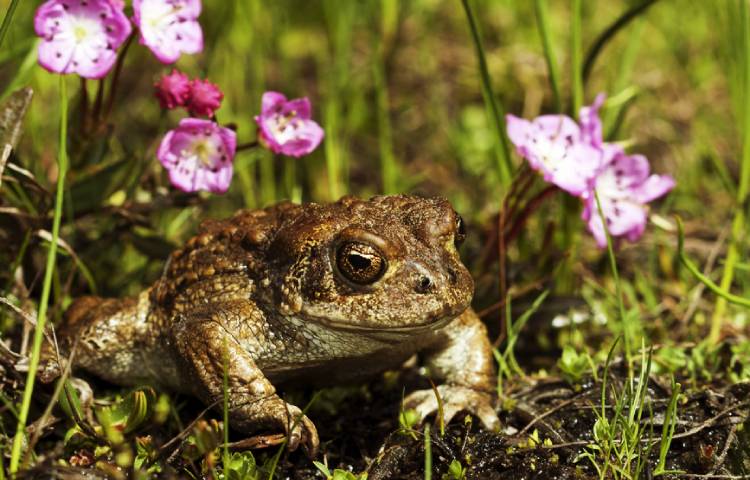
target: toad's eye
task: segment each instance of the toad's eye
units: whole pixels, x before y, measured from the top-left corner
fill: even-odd
[[[456,220],[456,225],[455,229],[454,242],[457,249],[464,241],[466,237],[466,230],[465,223],[461,216],[457,215]]]
[[[387,264],[386,260],[379,250],[373,246],[366,243],[358,242],[348,242],[341,245],[336,252],[336,264],[339,271],[347,280],[360,285],[364,285],[371,284],[380,279],[386,271]]]

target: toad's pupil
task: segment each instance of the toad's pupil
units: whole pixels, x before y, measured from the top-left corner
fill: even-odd
[[[372,263],[371,259],[362,255],[356,254],[351,254],[348,256],[348,260],[351,266],[356,270],[365,270],[371,267]]]

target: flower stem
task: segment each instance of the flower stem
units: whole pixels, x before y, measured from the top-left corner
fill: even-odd
[[[503,234],[505,243],[510,243],[519,235],[526,222],[533,212],[537,210],[544,202],[548,198],[556,193],[560,190],[557,186],[551,185],[540,192],[529,200],[520,212],[508,231]]]
[[[98,122],[101,116],[101,112],[104,98],[105,80],[100,78],[98,81],[97,91],[90,119],[95,123]]]
[[[625,352],[628,365],[630,365],[631,351],[631,341],[629,333],[625,323],[625,311],[621,284],[611,236],[607,226],[606,218],[603,212],[598,192],[594,189],[594,193],[598,212],[606,238],[608,255],[615,285],[616,294],[618,305],[619,317],[619,322],[621,326],[624,343]]]
[[[18,469],[34,385],[35,379],[40,358],[52,281],[56,258],[56,253],[62,214],[65,178],[68,169],[67,146],[67,129],[68,105],[65,80],[65,76],[60,76],[60,124],[58,158],[58,174],[56,192],[56,197],[51,240],[48,250],[46,266],[36,325],[34,335],[26,382],[24,389],[21,406],[18,417],[17,427],[12,447],[9,471],[14,476]]]
[[[485,102],[490,111],[490,116],[496,132],[497,169],[501,184],[506,187],[510,184],[512,170],[510,148],[506,134],[506,128],[503,108],[494,93],[479,30],[479,26],[477,22],[469,0],[461,0],[468,20],[478,60]]]
[[[109,95],[104,118],[106,120],[109,116],[113,107],[119,81],[125,58],[134,39],[136,35],[136,30],[134,30],[127,39],[123,48],[119,55],[116,63],[114,73],[110,85]]]
[[[87,79],[81,76],[80,89],[81,102],[80,107],[80,125],[81,131],[85,135],[87,131],[89,123],[89,98],[87,86]]]
[[[559,71],[554,52],[551,31],[549,21],[547,0],[535,0],[535,7],[537,26],[541,37],[545,60],[547,64],[550,83],[554,99],[556,111],[562,113],[562,101],[560,89]]]
[[[253,149],[259,147],[259,144],[260,145],[258,140],[253,140],[255,141],[252,141],[237,145],[236,150],[236,152]]]

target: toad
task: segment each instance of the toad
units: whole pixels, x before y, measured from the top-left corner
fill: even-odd
[[[466,235],[463,222],[446,199],[400,195],[375,197],[367,201],[348,196],[332,204],[296,204],[285,202],[260,210],[240,211],[229,219],[204,221],[195,236],[170,256],[159,279],[135,298],[109,299],[89,296],[77,299],[67,311],[57,334],[61,351],[66,354],[75,346],[74,366],[120,386],[150,384],[163,389],[190,394],[209,404],[222,406],[225,370],[227,375],[230,426],[246,433],[267,430],[286,432],[290,450],[302,445],[313,454],[319,442],[315,426],[297,406],[286,403],[276,392],[276,386],[309,384],[325,385],[356,381],[399,366],[416,353],[421,353],[431,375],[445,381],[438,389],[446,422],[462,409],[475,415],[491,430],[500,425],[493,403],[494,365],[485,327],[470,307],[474,282],[459,257],[458,248]],[[437,411],[438,402],[433,389],[408,394],[404,406],[416,409],[421,419]],[[49,382],[61,371],[51,345],[46,345],[40,377]]]

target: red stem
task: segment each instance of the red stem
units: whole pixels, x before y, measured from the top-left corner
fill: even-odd
[[[134,29],[133,31],[127,39],[123,48],[117,60],[115,67],[114,74],[111,81],[109,95],[104,120],[108,119],[113,107],[119,81],[124,61],[130,46],[135,38],[137,30]]]
[[[246,150],[258,147],[260,145],[258,141],[256,140],[254,141],[253,141],[238,145],[236,148],[237,153],[238,152],[244,150]]]
[[[508,243],[515,239],[532,213],[537,210],[548,197],[557,192],[559,188],[555,186],[550,186],[540,192],[530,200],[519,214],[507,235],[503,235]]]

